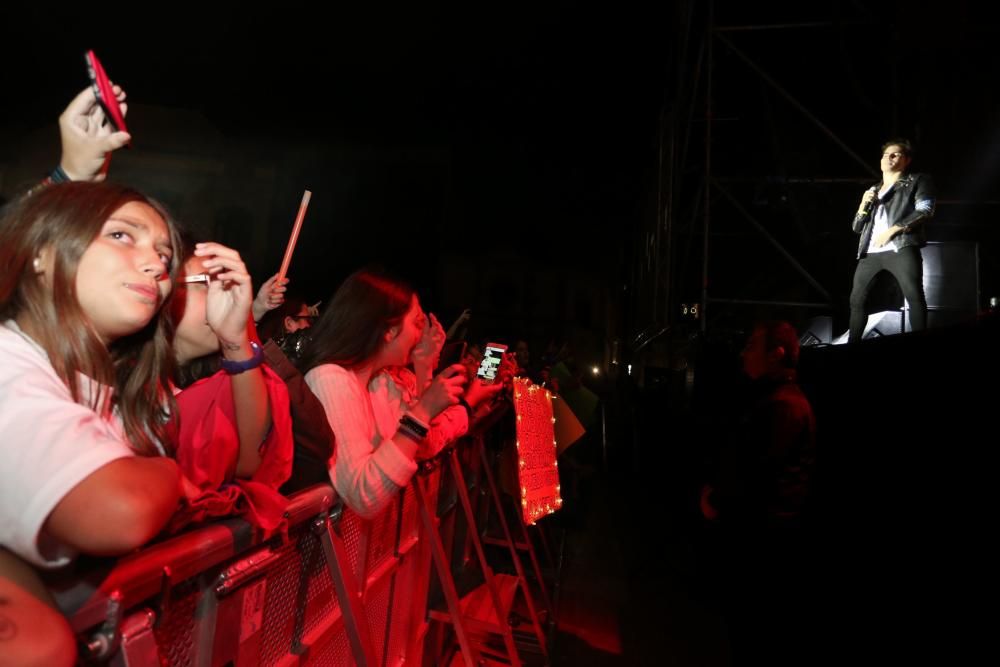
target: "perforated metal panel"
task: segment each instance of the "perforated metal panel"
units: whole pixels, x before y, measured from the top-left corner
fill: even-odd
[[[402,524],[400,533],[401,537],[401,541],[406,541],[416,535],[419,530],[419,509],[416,503],[416,497],[412,483],[405,488],[403,499],[403,506],[401,511],[402,517]]]
[[[304,572],[308,582],[306,605],[303,605],[305,620],[302,636],[296,638],[299,640],[311,632],[319,625],[330,622],[334,616],[339,614],[339,602],[330,575],[323,546],[319,537],[310,532],[303,535],[299,543]]]
[[[225,560],[212,561],[211,569],[174,585],[167,608],[153,630],[163,665],[192,667],[199,657],[196,642],[216,640],[214,646],[203,646],[219,664],[265,666],[294,663],[305,654],[305,665],[355,665],[347,630],[331,576],[323,537],[313,532],[310,519],[291,530],[287,542],[258,543]],[[346,510],[338,530],[343,540],[348,562],[344,564],[363,585],[371,573],[382,569],[382,574],[364,594],[359,621],[366,626],[379,664],[398,666],[407,660],[406,650],[412,645],[413,634],[422,628],[424,606],[414,600],[426,591],[429,559],[417,539],[425,538],[413,487],[409,485],[381,517],[369,522]],[[203,599],[200,587],[215,586],[217,578],[209,575],[229,568],[235,573],[218,599],[220,615],[198,616]],[[384,568],[399,551],[401,538],[407,544],[397,568]],[[426,488],[432,499],[437,493],[436,472]],[[214,622],[214,635],[200,628],[199,623]],[[158,608],[158,596],[144,603],[152,608]],[[214,589],[205,589],[204,595],[216,596]],[[189,539],[195,549],[200,544]]]
[[[349,509],[345,509],[340,519],[339,530],[346,550],[350,558],[350,570],[358,581],[362,581],[361,565],[363,561],[361,550],[361,541],[362,531],[366,529],[368,523]]]
[[[277,551],[279,557],[270,563],[265,576],[267,585],[260,644],[259,664],[266,666],[273,665],[290,652],[294,637],[298,636],[302,619],[297,606],[298,601],[305,591],[302,561],[297,544],[291,543]]]
[[[368,621],[374,649],[377,657],[378,664],[382,664],[388,620],[390,587],[393,577],[386,577],[374,585],[365,598],[366,616]]]
[[[175,590],[174,595],[165,613],[153,629],[163,662],[170,667],[187,667],[193,664],[195,648],[196,607],[200,596],[200,592],[192,582]]]
[[[399,516],[399,497],[397,497],[386,510],[369,524],[368,554],[366,566],[369,573],[377,569],[395,555]]]
[[[346,629],[342,629],[326,644],[311,652],[307,664],[311,667],[341,667],[352,666],[356,664],[354,659]]]
[[[388,647],[383,664],[389,666],[401,664],[405,659],[411,633],[415,631],[413,615],[415,589],[422,588],[416,577],[419,563],[419,551],[414,548],[405,555],[396,573],[393,594],[388,611],[391,616]]]

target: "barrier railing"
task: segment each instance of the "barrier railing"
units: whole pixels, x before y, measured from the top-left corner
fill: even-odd
[[[452,482],[463,480],[458,454],[447,450],[435,464],[425,467],[382,514],[369,522],[341,506],[331,485],[319,485],[299,492],[290,499],[287,533],[264,540],[259,532],[240,519],[224,519],[149,546],[117,561],[81,561],[76,569],[48,582],[52,591],[80,639],[84,658],[97,664],[186,666],[217,665],[357,665],[386,667],[438,662],[440,655],[425,656],[425,638],[431,621],[427,606],[433,563],[442,586],[456,594],[448,556],[443,551],[437,509],[442,467],[449,467],[447,496],[460,501],[469,525],[466,531],[482,561],[482,549],[473,509],[464,488],[451,489]],[[456,597],[446,615],[466,662],[478,663],[479,650],[471,641]],[[471,463],[479,457],[482,441],[469,437],[457,447]],[[520,664],[509,629],[502,627],[510,663]],[[495,610],[504,626],[508,608]],[[518,578],[525,592],[528,587],[519,566]]]

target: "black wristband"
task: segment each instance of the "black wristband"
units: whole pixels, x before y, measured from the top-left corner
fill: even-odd
[[[400,420],[400,428],[410,430],[421,439],[425,438],[429,430],[428,426],[420,422],[409,414],[403,414]]]
[[[422,442],[424,438],[414,431],[406,426],[401,424],[398,428],[397,432],[414,441],[418,443]]]

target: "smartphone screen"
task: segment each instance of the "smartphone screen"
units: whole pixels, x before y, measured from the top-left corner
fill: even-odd
[[[111,84],[101,64],[93,50],[86,52],[86,59],[89,76],[94,89],[95,96],[102,107],[109,122],[119,131],[127,131],[122,114]]]
[[[503,356],[507,346],[501,344],[489,343],[485,349],[483,358],[476,376],[485,382],[493,382],[496,378]]]

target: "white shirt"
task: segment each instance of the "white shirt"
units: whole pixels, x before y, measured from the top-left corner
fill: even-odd
[[[875,239],[881,234],[888,231],[889,227],[886,208],[882,202],[884,195],[891,189],[892,185],[885,185],[880,190],[875,204],[877,207],[874,217],[874,223],[872,232],[868,247],[867,254],[896,251],[895,245],[891,240],[881,247],[875,247]]]
[[[89,407],[73,401],[69,390],[56,374],[42,348],[19,329],[13,320],[0,324],[0,545],[39,567],[57,567],[67,564],[75,555],[74,551],[44,533],[44,524],[54,508],[76,485],[100,468],[114,460],[135,455],[125,438],[121,422],[113,417],[104,418]]]
[[[399,490],[407,485],[417,469],[417,464],[398,447],[392,439],[398,429],[399,421],[409,404],[416,399],[409,390],[396,384],[387,372],[376,374],[366,386],[354,372],[334,364],[323,364],[312,369],[304,375],[306,383],[323,405],[335,439],[335,447],[329,470],[332,483],[347,506],[364,518],[372,519],[384,509]],[[468,427],[467,415],[462,407],[447,409],[431,423],[431,429],[425,441],[430,450],[426,455],[433,455],[445,444],[465,433]]]

